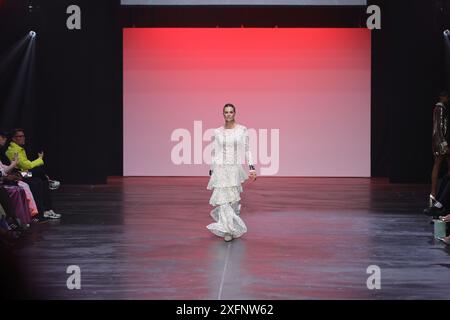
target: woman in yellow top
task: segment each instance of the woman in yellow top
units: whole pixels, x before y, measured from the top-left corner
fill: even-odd
[[[19,157],[19,161],[17,167],[22,171],[26,171],[34,168],[40,166],[44,165],[43,157],[43,153],[39,153],[39,157],[36,160],[32,161],[28,160],[25,150],[25,149],[20,146],[14,142],[11,142],[6,152],[6,154],[10,160],[11,156],[15,153],[17,153]]]

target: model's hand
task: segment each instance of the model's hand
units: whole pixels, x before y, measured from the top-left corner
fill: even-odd
[[[448,222],[450,222],[450,215],[445,215],[447,216],[442,216],[440,217],[441,221]]]
[[[257,176],[256,171],[253,171],[253,170],[249,172],[249,177],[254,181],[256,180]]]
[[[38,157],[41,159],[43,159],[44,156],[44,152],[42,151],[38,153]]]

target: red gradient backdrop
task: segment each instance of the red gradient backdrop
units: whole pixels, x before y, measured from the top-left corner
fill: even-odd
[[[303,176],[370,177],[370,117],[371,41],[370,30],[363,29],[236,28],[130,28],[123,31],[124,55],[124,176],[187,176],[208,175],[210,129],[223,125],[222,108],[225,103],[234,103],[237,109],[236,121],[251,129],[251,143],[258,170],[262,175]]]

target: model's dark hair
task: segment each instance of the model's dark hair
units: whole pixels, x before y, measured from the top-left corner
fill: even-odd
[[[8,137],[7,133],[5,131],[1,130],[0,131],[0,136],[6,138]]]
[[[224,111],[226,107],[232,107],[234,112],[236,112],[235,106],[233,104],[229,103],[228,103],[224,105],[223,110]]]
[[[439,97],[446,97],[447,96],[448,97],[449,96],[448,91],[444,91],[446,90],[442,91],[441,91],[439,95]]]

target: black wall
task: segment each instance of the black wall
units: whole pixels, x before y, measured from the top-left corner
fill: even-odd
[[[445,74],[443,31],[450,22],[447,8],[450,1],[410,0],[382,1],[370,1],[382,7],[382,29],[373,32],[372,105],[372,176],[388,176],[391,182],[429,182],[433,160],[431,152],[431,136],[432,110],[440,91],[446,87]]]
[[[34,102],[18,106],[16,114],[6,114],[0,105],[1,120],[11,119],[10,128],[20,126],[27,130],[32,153],[44,148],[50,173],[65,183],[105,183],[107,175],[122,175],[122,27],[267,27],[365,27],[365,7],[233,7],[121,7],[116,0],[77,1],[57,0],[26,1],[21,0],[5,0],[0,7],[0,54],[32,28],[38,32],[36,52],[36,97]],[[389,177],[392,182],[428,182],[432,163],[430,140],[431,136],[431,111],[438,93],[445,85],[444,53],[442,32],[448,23],[448,1],[418,0],[380,0],[368,2],[380,5],[382,10],[382,29],[373,31],[372,84],[372,177]],[[74,3],[82,8],[82,30],[69,31],[66,27],[66,7]],[[8,94],[4,89],[0,95],[0,104]],[[30,2],[35,6],[31,14],[26,8]]]

